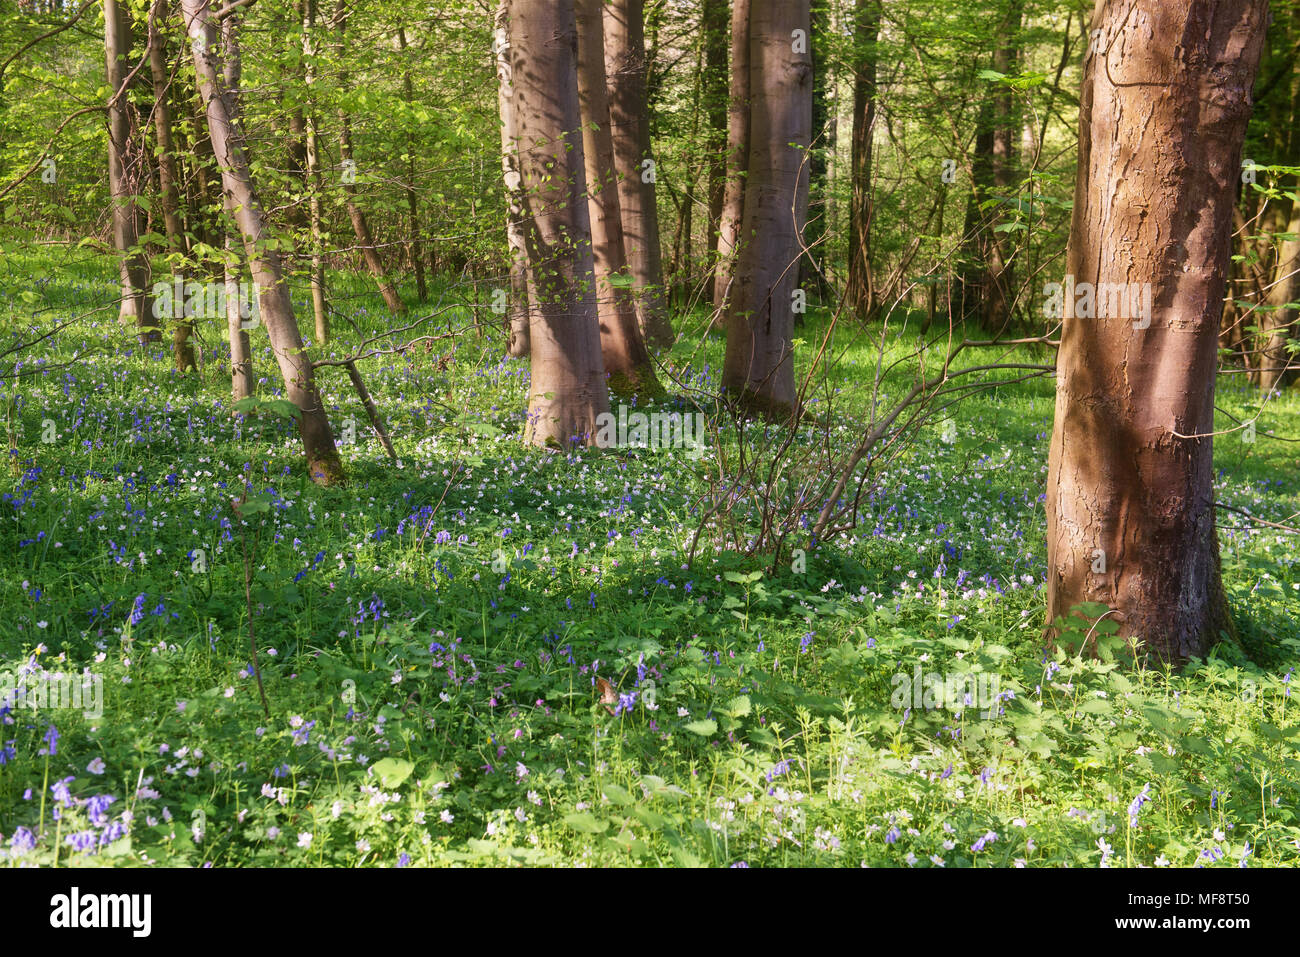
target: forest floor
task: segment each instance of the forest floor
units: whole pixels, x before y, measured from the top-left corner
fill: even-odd
[[[320,373],[344,454],[350,485],[322,490],[308,484],[292,422],[232,414],[224,344],[206,341],[199,375],[175,374],[166,342],[145,355],[103,312],[21,355],[23,378],[0,383],[13,466],[0,479],[0,671],[29,690],[0,723],[0,862],[17,863],[424,866],[450,863],[981,866],[1300,865],[1300,722],[1290,694],[1300,649],[1300,549],[1296,537],[1224,511],[1221,564],[1239,635],[1177,675],[1044,651],[1044,481],[1054,399],[1046,378],[956,406],[953,442],[930,426],[884,474],[853,537],[807,554],[806,570],[779,574],[709,543],[688,563],[701,461],[653,450],[546,452],[520,446],[529,365],[503,357],[495,334],[362,363],[401,460],[388,461],[339,368]],[[1215,443],[1218,500],[1276,522],[1300,509],[1296,445],[1269,436],[1300,437],[1300,400],[1293,394],[1266,404],[1252,444],[1232,433]],[[0,277],[0,335],[112,302],[113,264],[6,250]],[[360,283],[339,276],[341,318],[327,351],[340,355],[390,321]],[[686,335],[665,361],[683,381],[708,389],[721,365],[722,339]],[[875,360],[872,336],[843,338],[845,407],[863,403]],[[32,708],[43,675],[78,674],[88,694],[78,707]],[[976,706],[926,707],[929,675],[985,696]],[[1253,391],[1221,386],[1222,428],[1259,411]],[[230,504],[247,481],[267,506],[241,538]],[[273,397],[279,382],[262,329],[252,332],[262,396]],[[264,715],[249,648],[250,604],[270,717]],[[814,311],[801,335],[813,342],[827,319]],[[255,573],[245,602],[244,545]]]

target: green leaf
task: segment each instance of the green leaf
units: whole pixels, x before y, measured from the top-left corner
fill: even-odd
[[[614,784],[605,784],[602,789],[604,796],[613,803],[619,805],[630,805],[635,803],[635,799],[626,789]]]
[[[603,832],[608,826],[608,822],[594,817],[591,813],[586,811],[567,815],[562,819],[573,829],[581,833],[596,834]]]
[[[691,722],[685,725],[686,730],[701,736],[709,736],[715,734],[717,730],[717,723],[711,719],[704,719]]]
[[[726,712],[733,718],[745,717],[751,714],[751,705],[750,698],[746,695],[741,695],[730,700],[725,708]]]
[[[405,760],[394,758],[385,758],[375,763],[372,767],[373,773],[379,778],[383,787],[390,789],[396,788],[407,779],[414,769],[414,764]]]

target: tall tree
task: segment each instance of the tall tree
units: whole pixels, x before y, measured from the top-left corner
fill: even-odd
[[[316,79],[315,57],[317,53],[316,24],[318,10],[316,0],[302,0],[301,6],[303,41],[304,81],[308,101],[304,121],[304,157],[309,193],[308,209],[311,252],[310,265],[310,284],[312,296],[315,338],[319,344],[329,340],[329,317],[327,304],[324,253],[325,238],[323,200],[324,187],[320,154],[320,138],[319,123],[313,91]]]
[[[1175,662],[1204,653],[1230,621],[1220,580],[1213,486],[1212,443],[1217,342],[1242,146],[1268,14],[1266,0],[1101,0],[1091,27],[1099,41],[1086,61],[1080,104],[1078,169],[1066,270],[1075,282],[1124,291],[1128,308],[1107,307],[1096,317],[1074,316],[1067,298],[1057,365],[1057,397],[1047,485],[1049,626],[1084,601],[1105,604],[1124,635],[1142,639],[1148,651]],[[1132,306],[1149,289],[1153,306],[1146,317]]]
[[[808,152],[811,137],[812,69],[809,42],[809,0],[752,0],[750,31],[751,138],[739,257],[726,317],[727,342],[722,378],[722,387],[755,410],[771,416],[787,415],[795,409],[796,397],[793,361],[793,322],[792,295],[796,285],[809,183]]]
[[[513,46],[511,41],[509,0],[499,0],[495,18],[494,50],[496,59],[498,80],[498,102],[501,131],[502,164],[507,216],[506,222],[509,259],[509,295],[507,307],[507,352],[510,356],[523,357],[529,355],[529,318],[528,257],[524,227],[525,203],[520,172],[519,136],[513,77]]]
[[[352,141],[350,115],[345,106],[339,106],[338,117],[340,125],[339,146],[343,170],[342,181],[346,207],[358,245],[368,268],[376,282],[387,307],[395,314],[405,314],[406,308],[393,282],[387,275],[374,240],[371,228],[358,200],[358,192],[355,182],[356,165]],[[346,48],[344,39],[348,20],[347,0],[338,0],[331,25],[337,33],[336,54],[342,63]],[[349,77],[346,70],[339,70],[339,82],[344,94],[349,90]]]
[[[726,307],[735,274],[737,249],[744,213],[745,186],[750,144],[750,0],[733,0],[731,26],[731,73],[728,106],[728,123],[725,184],[717,238],[717,262],[714,275],[713,303],[718,310]]]
[[[250,336],[245,324],[244,298],[240,293],[240,282],[245,273],[246,256],[230,194],[223,190],[223,206],[227,217],[223,225],[225,253],[224,276],[227,328],[231,351],[231,399],[235,402],[255,394],[255,378]],[[241,115],[242,58],[239,37],[240,15],[225,18],[220,25],[222,52],[223,80],[231,122],[237,124],[243,123]]]
[[[716,260],[718,234],[727,182],[728,84],[728,42],[729,0],[703,0],[701,15],[704,51],[704,70],[700,78],[703,103],[708,123],[707,146],[709,161],[707,190],[709,217],[706,247],[710,269]],[[706,293],[715,306],[722,304],[713,299],[716,284],[710,283]]]
[[[873,315],[876,304],[876,292],[871,264],[871,230],[873,211],[872,172],[874,131],[876,119],[877,43],[882,13],[882,0],[857,0],[854,19],[853,72],[853,110],[850,154],[850,189],[848,264],[846,296],[849,309],[862,320]]]
[[[244,136],[231,93],[225,86],[221,72],[216,19],[207,0],[181,0],[183,22],[191,41],[200,95],[206,110],[208,132],[221,174],[227,199],[236,219],[252,273],[259,292],[260,320],[265,327],[285,384],[287,397],[299,410],[297,421],[312,481],[325,485],[344,481],[345,476],[324,406],[316,386],[313,367],[300,336],[276,240],[272,234],[253,179],[244,144]]]
[[[623,234],[606,91],[602,15],[603,0],[574,0],[578,35],[577,76],[592,245],[602,355],[611,390],[620,395],[661,392],[637,319],[635,302],[629,286]]]
[[[1276,261],[1263,309],[1258,313],[1258,323],[1263,341],[1257,364],[1259,385],[1265,394],[1296,379],[1297,360],[1290,352],[1288,345],[1300,320],[1300,311],[1293,306],[1300,298],[1300,203],[1292,199],[1284,236],[1278,245]],[[1282,140],[1279,145],[1286,163],[1292,164],[1300,147],[1300,70],[1296,66],[1296,52],[1300,39],[1300,5],[1296,5],[1280,26],[1283,37],[1290,49],[1289,63],[1278,72],[1289,74],[1287,83],[1278,82],[1272,92],[1275,121],[1270,132]],[[1293,180],[1293,190],[1300,189],[1300,177]]]
[[[643,0],[606,0],[603,6],[605,68],[614,159],[619,176],[618,190],[627,260],[631,269],[639,323],[646,341],[658,349],[671,346],[675,338],[667,313],[667,298],[663,283],[662,254],[654,181],[655,177],[651,148],[647,98]]]
[[[118,252],[121,286],[120,322],[138,327],[141,346],[160,339],[149,293],[149,270],[147,258],[138,241],[141,230],[141,212],[137,198],[143,178],[144,160],[141,135],[129,97],[129,88],[132,71],[128,64],[132,43],[130,12],[122,0],[104,0],[106,66],[109,94],[108,112],[109,128],[109,181],[112,204],[111,215],[115,248]]]
[[[972,165],[972,190],[967,207],[963,233],[965,249],[962,265],[961,308],[963,317],[978,320],[989,332],[1001,332],[1010,321],[1013,293],[1012,245],[1002,227],[1006,219],[1003,213],[1014,178],[1014,145],[1019,131],[1010,84],[995,81],[993,93],[982,100],[977,113],[975,147]],[[1018,72],[1019,42],[1023,16],[1023,0],[1006,0],[1002,10],[992,60],[992,71],[1005,76]]]
[[[416,184],[414,137],[410,128],[411,121],[409,119],[405,141],[406,151],[406,170],[407,180],[404,191],[406,195],[410,224],[410,239],[408,243],[408,258],[416,274],[417,298],[419,302],[427,302],[428,294],[424,269],[423,243],[421,239],[422,229]],[[414,109],[415,95],[408,51],[408,42],[405,27],[399,24],[397,31],[399,49],[403,56],[403,99],[408,109]]]
[[[175,257],[186,252],[185,232],[180,213],[179,177],[177,169],[170,102],[171,96],[171,76],[166,45],[168,10],[166,0],[153,0],[148,16],[148,37],[147,41],[154,100],[152,115],[157,147],[157,162],[159,175],[160,199],[169,254]],[[196,361],[192,343],[192,322],[183,314],[174,317],[173,340],[173,359],[176,370],[183,373],[195,369]]]
[[[834,149],[835,128],[832,122],[831,50],[834,42],[831,20],[831,0],[810,0],[811,33],[809,43],[812,58],[812,82],[811,149],[808,159],[809,171],[809,201],[806,207],[806,224],[801,228],[806,249],[801,258],[797,280],[799,286],[807,291],[816,290],[823,296],[828,292],[825,281],[826,259],[827,206],[829,197],[828,165],[827,158]],[[796,313],[796,324],[802,324],[802,313]]]
[[[536,445],[596,444],[597,417],[610,409],[598,325],[576,67],[577,34],[572,0],[511,0],[509,13],[516,115],[520,142],[521,187],[526,201],[525,232],[529,259],[531,375],[525,442]]]

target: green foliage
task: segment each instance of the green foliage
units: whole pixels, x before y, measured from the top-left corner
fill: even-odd
[[[28,861],[168,865],[436,865],[858,865],[969,866],[1139,864],[1296,864],[1299,727],[1291,697],[1300,555],[1292,537],[1224,521],[1222,570],[1240,635],[1178,676],[1132,664],[1102,607],[1083,607],[1065,621],[1067,639],[1045,650],[1041,498],[1051,390],[1038,382],[999,391],[996,400],[957,406],[957,441],[920,442],[865,505],[854,542],[810,552],[805,572],[764,570],[726,550],[683,568],[699,480],[684,461],[640,451],[555,455],[518,446],[527,385],[517,361],[469,358],[441,369],[418,356],[375,361],[366,374],[402,459],[395,467],[366,433],[342,450],[354,482],[348,490],[313,489],[304,475],[286,402],[268,390],[231,417],[226,372],[209,358],[199,376],[180,377],[124,342],[107,322],[86,359],[2,390],[19,470],[7,479],[0,593],[9,626],[0,638],[0,672],[91,672],[102,677],[103,714],[21,709],[0,745],[14,751],[0,767],[0,833],[45,829]],[[1295,430],[1296,399],[1286,396],[1263,409],[1257,443],[1218,442],[1219,499],[1280,520],[1297,507],[1296,477],[1270,430]],[[70,311],[112,293],[113,268],[19,259],[14,275],[46,275],[41,307]],[[265,720],[250,672],[242,557],[229,503],[251,485],[239,513],[256,536],[252,609],[272,720]],[[130,809],[134,824],[92,855],[66,844],[68,832],[102,834],[86,800],[109,794],[108,818]],[[341,375],[321,375],[332,419],[364,416]],[[844,417],[863,414],[852,370],[871,361],[865,347],[846,340]],[[63,830],[25,791],[47,789],[72,776]],[[719,342],[695,358],[687,343],[665,360],[687,379],[720,360]],[[349,335],[374,336],[381,309],[372,297]],[[5,287],[6,327],[22,327],[27,305]],[[1255,393],[1226,389],[1219,404],[1239,418]],[[910,686],[919,669],[955,687],[953,696]],[[72,339],[45,347],[51,360],[82,348]],[[55,755],[40,755],[50,724],[60,732]],[[905,370],[884,377],[887,394],[907,387]],[[808,340],[821,341],[824,315],[810,314]],[[610,682],[617,703],[603,705],[596,677]],[[44,419],[56,421],[57,441],[42,442]],[[273,361],[264,343],[254,359],[260,369]],[[429,402],[452,393],[456,409]]]

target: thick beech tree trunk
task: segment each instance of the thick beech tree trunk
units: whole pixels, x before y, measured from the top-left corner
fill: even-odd
[[[604,50],[612,140],[627,261],[631,269],[639,324],[647,343],[657,348],[670,348],[675,338],[667,313],[667,298],[663,281],[661,244],[654,185],[645,164],[651,157],[646,79],[643,0],[606,0],[603,4]]]
[[[610,389],[618,395],[662,393],[637,319],[635,301],[627,284],[628,274],[606,94],[602,15],[603,0],[574,0],[578,35],[577,79],[580,102],[586,180],[590,199],[588,205],[591,229],[601,349]]]
[[[847,287],[846,294],[850,310],[860,319],[865,320],[875,314],[876,292],[870,254],[873,203],[872,184],[873,136],[876,114],[877,42],[882,11],[882,0],[857,0],[854,28],[854,57],[853,118],[850,166],[851,197],[850,201]]]
[[[126,86],[130,70],[128,59],[131,47],[130,12],[122,0],[104,0],[107,83],[110,93],[108,114],[109,124],[109,181],[112,204],[111,214],[115,247],[118,252],[121,283],[121,300],[119,319],[123,324],[137,326],[142,347],[160,338],[149,292],[149,268],[146,254],[138,246],[141,218],[139,206],[135,199],[143,158],[138,130],[133,130],[132,111]]]
[[[501,126],[502,166],[507,208],[507,237],[509,256],[509,295],[507,305],[507,354],[514,357],[528,356],[530,350],[529,333],[530,304],[528,282],[528,260],[524,224],[526,201],[522,193],[520,166],[518,123],[515,107],[509,0],[500,0],[496,11],[494,48],[498,75],[498,102]]]
[[[287,397],[300,411],[298,422],[311,478],[319,484],[334,484],[345,479],[328,419],[314,380],[314,373],[298,329],[281,261],[253,182],[235,106],[218,69],[217,32],[208,0],[182,0],[182,17],[192,45],[200,96],[205,106],[209,134],[222,176],[225,192],[237,222],[259,296],[260,320],[266,330],[285,384]]]
[[[728,125],[725,181],[719,219],[713,301],[715,308],[725,310],[735,274],[737,248],[744,212],[744,198],[750,143],[750,0],[733,0],[731,27],[731,75],[728,108]]]
[[[808,44],[809,0],[752,0],[750,40],[751,139],[739,257],[726,317],[727,344],[722,377],[722,387],[755,411],[778,418],[795,410],[796,396],[792,350],[793,326],[792,294],[796,284],[809,179],[808,154],[811,132],[812,67]],[[796,53],[793,34],[802,29],[804,41]]]
[[[1142,639],[1148,652],[1176,662],[1204,653],[1230,623],[1220,580],[1212,476],[1216,352],[1241,151],[1267,19],[1267,0],[1102,0],[1091,27],[1100,31],[1101,49],[1087,58],[1081,95],[1079,160],[1066,271],[1074,283],[1117,284],[1129,308],[1091,309],[1106,316],[1075,317],[1067,297],[1058,360],[1057,398],[1047,486],[1049,634],[1057,635],[1053,622],[1084,601],[1104,604],[1123,635]],[[1143,307],[1133,308],[1147,287],[1151,292],[1148,328]]]
[[[525,443],[566,448],[574,443],[595,445],[599,415],[610,410],[599,336],[576,68],[577,35],[572,0],[511,0],[509,13],[514,72],[515,111],[519,126],[521,187],[526,201],[525,231],[530,276],[531,381]]]

